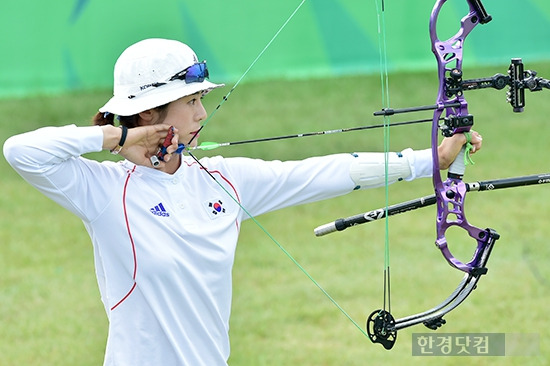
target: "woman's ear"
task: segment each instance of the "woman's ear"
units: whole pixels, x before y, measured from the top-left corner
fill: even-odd
[[[150,109],[139,113],[139,124],[142,125],[151,125],[156,123],[156,119],[158,119],[158,112],[154,109]]]

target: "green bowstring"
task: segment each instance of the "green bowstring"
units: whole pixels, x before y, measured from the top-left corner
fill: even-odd
[[[203,167],[203,170],[215,180],[215,181],[255,224],[261,231],[265,233],[270,240],[289,258],[310,281],[318,288],[339,311],[361,332],[364,336],[368,338],[368,334],[366,332],[351,316],[321,285],[292,255],[258,220],[255,216],[250,213],[239,201],[236,197],[229,192],[227,188],[222,185],[207,169]],[[199,164],[202,168],[202,165],[199,161]],[[190,154],[194,158],[194,156]]]
[[[208,170],[188,149],[187,154],[194,159],[198,164],[246,214],[256,225],[262,231],[266,234],[269,238],[300,270],[334,305],[364,336],[368,338],[368,334],[338,303],[313,277],[283,246],[253,215],[249,213],[247,209],[240,203],[238,199],[227,190]],[[297,7],[275,34],[242,75],[228,93],[224,96],[222,100],[215,109],[208,117],[201,126],[201,130],[206,126],[213,116],[221,107],[235,89],[254,66],[267,49],[274,41],[302,6],[306,0],[302,0]],[[223,145],[215,143],[208,147],[211,149]]]
[[[391,313],[390,258],[389,227],[389,217],[387,210],[389,206],[389,183],[388,179],[389,173],[390,130],[390,116],[384,116],[384,153],[385,175],[385,205],[386,209],[385,228],[384,261],[384,266],[383,270],[384,276],[383,309]],[[384,0],[375,0],[377,12],[378,26],[378,37],[380,61],[380,74],[381,82],[382,104],[384,108],[390,108],[389,87],[389,81],[387,63],[386,27],[385,22],[385,4]]]
[[[227,100],[232,93],[236,88],[248,74],[262,56],[275,40],[304,4],[307,0],[301,0],[300,3],[276,32],[270,40],[260,52],[236,82],[230,90],[222,99],[222,100],[213,111],[206,119],[202,124],[200,130],[204,128],[221,107]],[[192,140],[195,138],[194,136]]]

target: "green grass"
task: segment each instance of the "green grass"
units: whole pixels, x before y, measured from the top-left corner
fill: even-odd
[[[550,192],[546,186],[470,194],[467,200],[468,219],[474,225],[494,227],[502,235],[489,262],[489,272],[466,302],[446,317],[447,323],[440,332],[536,333],[540,340],[540,355],[529,357],[411,357],[411,333],[428,331],[422,325],[399,332],[397,345],[389,352],[369,342],[257,226],[248,220],[243,226],[234,269],[234,296],[231,329],[232,354],[230,365],[463,365],[546,365],[550,352],[547,304],[550,300],[550,271],[546,266],[550,253],[547,243]],[[0,358],[0,365],[101,365],[107,332],[107,322],[95,281],[91,243],[80,221],[42,196],[18,177],[4,160],[0,159]],[[373,223],[315,239],[312,229],[330,220],[384,206],[384,189],[357,192],[340,198],[276,212],[258,218],[262,225],[300,262],[362,328],[367,315],[382,305],[382,277],[385,233],[384,222]],[[380,123],[371,114],[381,107],[378,76],[335,79],[246,83],[238,87],[201,134],[202,141],[227,141]],[[484,150],[473,157],[477,164],[467,170],[466,181],[549,172],[544,154],[548,145],[548,96],[545,91],[528,95],[524,114],[513,114],[504,101],[504,91],[469,92],[470,112],[476,116],[476,129],[484,135]],[[396,216],[390,220],[392,287],[392,310],[397,317],[424,310],[445,299],[462,276],[448,265],[434,246],[434,207]],[[14,134],[48,125],[85,124],[111,93],[102,91],[0,101],[0,142]],[[202,154],[257,157],[267,159],[295,159],[336,152],[383,150],[382,131],[367,131],[231,147]],[[431,74],[393,74],[390,79],[391,104],[395,107],[433,104],[437,84]],[[429,124],[391,129],[391,149],[429,147]],[[390,190],[390,202],[394,203],[431,194],[431,180],[395,184]],[[473,253],[473,240],[453,234],[452,249],[465,260]],[[204,100],[211,111],[227,90],[213,92]],[[544,65],[530,65],[542,75],[550,76],[550,68]],[[477,70],[473,77],[492,75],[501,69]],[[93,154],[98,159],[112,158],[109,154]],[[409,116],[414,118],[429,117],[429,113]]]

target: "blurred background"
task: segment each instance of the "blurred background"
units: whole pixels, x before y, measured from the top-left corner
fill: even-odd
[[[450,365],[550,365],[550,331],[547,305],[550,301],[550,256],[548,220],[549,185],[469,194],[467,211],[472,225],[494,227],[501,235],[490,260],[488,272],[472,295],[446,318],[448,323],[436,333],[499,333],[519,340],[506,357],[412,357],[412,334],[430,331],[421,325],[400,331],[395,347],[389,352],[370,342],[250,219],[243,224],[233,272],[234,292],[231,325],[231,366]],[[128,0],[61,0],[57,1],[4,1],[0,6],[0,145],[10,136],[41,127],[75,124],[83,127],[112,94],[112,69],[117,58],[128,45],[145,38],[158,37],[177,39],[189,44],[209,66],[211,81],[227,83],[227,88],[214,90],[202,101],[211,113],[298,6],[301,1],[187,0],[132,1]],[[379,124],[371,113],[382,108],[377,0],[306,0],[201,134],[201,140],[221,142]],[[0,158],[0,365],[102,365],[107,332],[107,321],[96,284],[90,240],[80,221],[29,186]],[[357,192],[335,199],[287,209],[261,216],[258,221],[321,285],[362,328],[369,313],[382,306],[383,264],[386,235],[391,246],[392,310],[397,318],[431,308],[448,296],[463,276],[448,265],[434,246],[434,207],[391,217],[388,236],[383,222],[362,225],[318,239],[312,234],[316,225],[385,206],[384,188]],[[477,164],[467,168],[467,182],[547,172],[549,90],[527,93],[525,113],[513,113],[505,98],[505,90],[480,90],[467,93],[469,108],[484,139],[484,149],[473,157]],[[519,57],[542,77],[550,78],[550,3],[546,0],[483,0],[494,21],[476,27],[464,45],[464,78],[478,78],[506,72],[511,58]],[[435,0],[385,0],[385,14],[390,103],[393,108],[433,104],[437,95],[436,64],[431,50],[427,24]],[[200,157],[217,154],[287,160],[340,152],[384,150],[382,129],[237,146],[195,154]],[[391,128],[391,150],[429,148],[430,124]],[[438,29],[441,40],[455,34],[468,8],[465,0],[448,0],[439,18]],[[390,205],[434,193],[429,178],[389,186]],[[470,238],[451,232],[449,246],[457,258],[468,261],[475,246]],[[395,117],[391,121],[432,117],[431,112]],[[99,160],[117,158],[106,152],[87,156]]]
[[[114,62],[122,51],[131,44],[145,38],[158,37],[178,39],[190,45],[201,59],[207,59],[213,80],[228,82],[239,78],[300,2],[294,1],[207,0],[203,1],[172,0],[142,1],[118,0],[63,0],[54,2],[32,1],[5,1],[1,6],[0,38],[2,49],[0,64],[0,96],[9,97],[49,92],[111,88]],[[245,81],[286,78],[327,77],[344,74],[377,73],[379,69],[377,21],[375,1],[341,0],[314,0],[306,2],[247,77]],[[521,57],[530,62],[550,59],[550,48],[545,46],[550,35],[550,2],[543,0],[504,1],[486,0],[485,6],[495,19],[467,39],[465,61],[466,65],[506,64],[511,57]],[[408,1],[385,1],[386,10],[388,57],[388,70],[425,70],[434,68],[428,34],[428,20],[433,4],[432,0]],[[466,1],[451,0],[444,7],[438,25],[441,30],[440,38],[445,39],[457,29],[458,20],[466,13]]]

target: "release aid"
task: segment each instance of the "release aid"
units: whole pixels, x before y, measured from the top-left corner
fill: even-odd
[[[167,153],[167,148],[171,145],[171,141],[174,136],[174,128],[175,127],[171,126],[165,139],[162,144],[159,148],[156,154],[150,157],[150,161],[155,168],[159,166],[161,161],[164,161],[164,157]],[[185,145],[180,143],[177,149],[173,154],[181,154],[184,149],[185,149]]]

